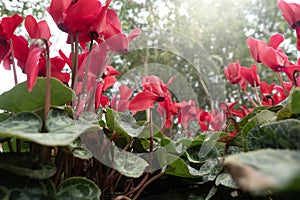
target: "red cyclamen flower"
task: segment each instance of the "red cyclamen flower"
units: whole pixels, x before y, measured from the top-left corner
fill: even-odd
[[[13,36],[13,34],[16,28],[20,25],[23,20],[23,19],[20,15],[16,14],[10,17],[5,17],[0,20],[0,64],[3,60],[3,65],[6,70],[10,70],[11,59],[10,57],[11,53],[10,40]]]
[[[281,9],[283,13],[282,15],[286,21],[287,21],[291,28],[295,29],[297,34],[297,49],[300,50],[300,4],[298,3],[289,3],[283,0],[279,0],[277,6]]]
[[[227,68],[224,68],[224,72],[227,78],[230,82],[230,83],[234,84],[238,84],[240,82],[241,78],[240,70],[241,66],[240,66],[239,62],[232,62],[228,64]]]
[[[260,85],[260,79],[258,74],[257,73],[257,69],[255,64],[252,64],[252,68],[242,67],[241,67],[240,71],[241,69],[241,76],[247,80],[250,84],[252,87],[256,87]]]
[[[71,0],[52,0],[50,6],[46,9],[50,14],[57,25],[62,31],[72,34],[76,32],[84,29],[90,26],[94,22],[95,18],[100,12],[102,7],[100,1],[96,0],[79,0],[75,1]]]
[[[172,83],[173,78],[171,78],[167,84],[164,84],[160,78],[152,75],[153,76],[148,76],[143,78],[143,92],[141,92],[134,97],[129,103],[129,110],[130,110],[135,113],[137,111],[142,111],[154,107],[154,103],[157,102],[161,102],[165,100],[170,94],[168,91],[168,85]]]

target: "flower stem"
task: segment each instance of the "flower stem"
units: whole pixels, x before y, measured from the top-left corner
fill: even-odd
[[[51,98],[51,68],[50,55],[48,43],[45,39],[44,41],[46,45],[46,50],[45,54],[46,60],[46,92],[45,97],[44,114],[44,122],[46,122],[46,119],[48,114],[50,110]]]
[[[149,185],[164,174],[164,172],[162,169],[161,172],[154,176],[145,183],[134,197],[132,200],[137,200],[138,198],[147,186]]]
[[[288,94],[288,93],[284,85],[283,79],[279,71],[277,74],[281,85],[283,89],[284,93],[286,96],[287,98]]]
[[[253,105],[255,107],[257,107],[258,106],[250,95],[246,90],[245,88],[243,91],[246,95],[250,101]]]
[[[46,90],[44,108],[44,130],[42,131],[46,132],[46,126],[45,126],[48,114],[50,110],[51,100],[51,67],[50,54],[48,42],[46,39],[43,39],[46,46],[45,54],[46,60]],[[47,146],[42,146],[41,144],[40,149],[40,156],[41,162],[51,163],[51,148]]]
[[[254,89],[256,98],[260,106],[262,106],[261,97],[260,99],[259,94],[257,88],[256,82],[254,80]]]
[[[72,80],[71,87],[75,92],[76,90],[76,85],[78,69],[78,61],[79,45],[79,34],[80,33],[76,32],[75,39],[75,45],[74,47],[74,42],[70,43],[72,44]],[[72,40],[74,40],[73,35],[71,36]]]
[[[12,39],[10,39],[11,52],[12,62],[13,69],[14,79],[15,85],[17,85],[18,84],[17,75],[15,62],[14,57],[15,59],[14,55],[14,51]]]
[[[295,87],[299,86],[297,84],[297,78],[299,77],[300,73],[298,70],[294,70],[293,75],[293,83]]]

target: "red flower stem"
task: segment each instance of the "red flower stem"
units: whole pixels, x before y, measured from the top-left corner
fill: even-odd
[[[46,45],[45,58],[46,56],[46,92],[45,97],[44,114],[44,122],[46,122],[46,119],[48,114],[50,110],[51,98],[51,69],[50,54],[49,49],[48,42],[49,41],[45,40],[44,41]]]
[[[255,102],[250,95],[246,90],[247,89],[243,89],[243,91],[246,95],[250,101],[253,105],[255,107],[259,106],[255,103]]]
[[[76,85],[78,69],[78,62],[79,46],[79,34],[77,31],[75,37],[75,47],[74,44],[73,40],[71,43],[73,45],[71,46],[72,50],[72,80],[71,87],[75,92],[76,90]],[[71,39],[74,40],[73,37],[73,35],[71,35]]]
[[[46,132],[46,126],[45,126],[48,114],[50,110],[51,100],[51,70],[50,53],[48,43],[49,42],[45,39],[43,39],[44,42],[46,46],[45,52],[46,62],[46,90],[44,108],[44,130],[42,131]],[[51,163],[51,148],[47,146],[40,146],[40,151],[39,149],[40,154],[40,158],[41,162],[50,163]]]
[[[12,39],[10,39],[11,56],[12,62],[13,73],[14,77],[14,82],[16,86],[18,83],[16,68],[15,60],[14,51]],[[20,139],[16,139],[16,152],[19,153],[21,152],[21,141]]]
[[[259,94],[257,88],[256,82],[254,80],[254,89],[256,98],[260,106],[262,106],[261,97],[260,99]]]
[[[16,86],[18,84],[17,75],[15,62],[14,57],[15,59],[14,55],[14,51],[12,39],[10,39],[11,54],[12,60],[12,64],[13,68],[14,80]]]
[[[297,77],[300,75],[298,70],[294,70],[293,75],[293,83],[296,88],[297,86]]]
[[[87,98],[89,97],[87,93],[87,89],[88,77],[88,71],[90,66],[91,54],[93,43],[93,39],[91,39],[89,50],[88,56],[87,58],[86,65],[84,69],[84,76],[83,83],[81,91],[81,94],[79,95],[78,104],[79,104],[82,98],[81,97]]]
[[[162,169],[161,172],[154,176],[145,183],[134,197],[132,200],[137,200],[138,198],[147,186],[149,185],[164,174],[164,172]]]
[[[89,100],[87,107],[87,110],[91,111],[92,110],[92,106],[95,105],[95,101],[94,100],[96,92],[97,87],[95,87],[97,86],[93,87],[93,90],[91,96],[93,98],[90,98],[90,102]],[[104,65],[105,65],[105,67],[107,66],[108,62],[109,61],[110,61],[114,54],[115,53],[111,53],[111,54],[108,58]],[[98,74],[96,80],[99,80],[103,74]],[[97,113],[97,110],[94,111]]]
[[[150,147],[149,152],[150,150],[149,161],[149,165],[146,170],[147,170],[147,172],[141,182],[133,189],[124,195],[129,197],[129,196],[139,190],[144,190],[144,186],[146,182],[147,184],[147,180],[149,176],[152,164],[153,150],[153,124],[152,115],[152,111],[150,108],[149,115],[150,133]],[[140,192],[137,193],[140,194]],[[150,181],[152,178],[149,180]]]
[[[147,180],[149,176],[149,174],[151,173],[147,172],[139,184],[133,189],[125,194],[125,196],[129,196],[128,197],[132,194],[139,190],[144,184]]]
[[[149,158],[149,163],[148,170],[150,173],[151,169],[153,156],[153,148],[154,144],[153,146],[154,141],[153,130],[153,122],[152,115],[152,111],[150,108],[149,113],[149,118],[150,128],[149,126],[150,130],[150,150],[149,148],[150,153]]]
[[[282,76],[281,76],[280,72],[277,72],[278,77],[281,85],[283,89],[284,93],[286,96],[287,97],[289,95],[284,85]]]

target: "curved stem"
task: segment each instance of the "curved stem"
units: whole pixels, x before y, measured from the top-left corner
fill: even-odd
[[[79,46],[79,34],[80,33],[76,32],[75,45],[74,47],[74,39],[72,34],[71,36],[71,40],[72,40],[71,44],[72,52],[72,80],[71,87],[75,92],[76,90],[76,85],[78,69],[78,62]]]
[[[254,82],[254,89],[256,98],[260,106],[262,106],[261,97],[260,99],[259,94],[257,88],[256,82]]]
[[[152,171],[151,170],[153,155],[154,142],[153,129],[153,122],[152,111],[150,108],[149,113],[149,121],[150,125],[149,123],[150,127],[150,147],[149,152],[150,150],[149,161],[148,172]]]
[[[46,58],[46,93],[45,97],[44,114],[44,120],[46,123],[46,119],[48,114],[50,110],[51,98],[51,68],[50,55],[49,48],[47,40],[44,40],[44,41],[46,45],[46,54],[45,52]]]
[[[17,75],[15,62],[13,43],[11,38],[10,40],[11,52],[11,56],[13,69],[14,79],[15,85],[17,85],[18,84]]]
[[[147,180],[149,176],[149,174],[151,173],[147,172],[141,182],[133,189],[125,194],[125,196],[129,196],[139,190],[144,184]]]
[[[287,98],[288,94],[288,93],[284,85],[283,79],[279,71],[277,74],[281,85],[283,89],[284,93],[286,96]]]
[[[300,76],[300,72],[298,70],[294,70],[293,75],[293,83],[295,87],[299,86],[297,84],[297,77],[299,77]]]
[[[134,197],[132,200],[137,200],[138,198],[147,186],[149,185],[164,174],[163,170],[160,170],[162,171],[158,174],[154,176],[145,183]]]
[[[258,106],[250,95],[246,90],[245,88],[243,91],[247,96],[250,101],[253,105],[255,107],[257,107]]]

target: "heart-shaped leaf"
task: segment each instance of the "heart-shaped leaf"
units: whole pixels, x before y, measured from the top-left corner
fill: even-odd
[[[100,128],[98,125],[88,121],[72,120],[67,114],[64,110],[56,109],[51,109],[47,117],[46,126],[48,133],[41,133],[42,121],[38,116],[33,113],[27,112],[23,112],[0,123],[0,136],[5,137],[14,137],[25,140],[35,142],[42,145],[51,146],[65,146],[71,143],[83,133],[89,130],[99,130]]]
[[[33,111],[40,108],[44,106],[46,89],[46,78],[37,78],[36,84],[31,92],[28,91],[26,82],[23,82],[17,85],[9,91],[5,92],[0,95],[0,109],[16,113],[26,111]],[[72,101],[75,96],[74,91],[69,88],[62,83],[56,78],[51,78],[51,106],[59,106],[64,105]]]
[[[300,190],[300,151],[284,150],[264,149],[255,151],[233,155],[225,159],[224,165],[233,178],[239,185],[244,191],[248,191],[257,194],[270,194],[270,192],[274,192],[280,190],[290,190],[288,189],[296,190]]]
[[[0,168],[1,170],[10,172],[16,174],[20,176],[25,176],[34,179],[46,179],[51,177],[56,173],[56,169],[55,165],[49,164],[43,164],[39,162],[38,157],[37,155],[27,154],[29,153],[21,154],[10,154],[6,153],[0,155]]]
[[[88,179],[81,177],[73,177],[65,180],[58,186],[56,195],[56,199],[59,200],[71,199],[74,200],[99,200],[100,198],[101,192],[99,188],[95,183]]]

